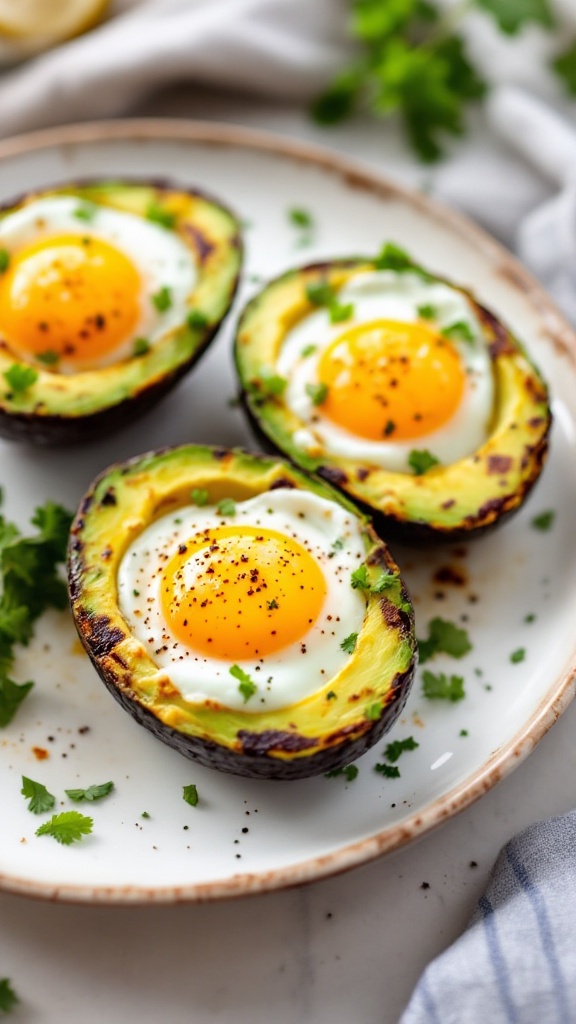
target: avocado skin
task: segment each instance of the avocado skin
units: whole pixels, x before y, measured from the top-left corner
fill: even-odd
[[[190,203],[193,218],[195,205],[202,221],[202,229],[182,216],[179,222],[183,237],[195,253],[203,295],[207,293],[206,281],[216,280],[214,310],[206,326],[196,330],[194,346],[185,358],[180,352],[171,363],[169,356],[161,371],[156,368],[132,390],[111,401],[103,387],[100,403],[98,390],[94,389],[93,409],[88,412],[80,408],[61,408],[43,394],[38,400],[31,387],[29,396],[11,402],[9,393],[1,394],[3,381],[0,373],[0,436],[12,441],[24,441],[42,446],[73,445],[88,442],[114,432],[148,412],[189,372],[216,336],[230,309],[238,288],[243,258],[243,243],[240,223],[231,210],[205,191],[180,185],[167,179],[148,179],[125,177],[113,182],[92,178],[82,178],[25,193],[0,204],[0,218],[30,201],[43,196],[74,195],[81,201],[106,203],[106,197],[113,199],[110,205],[123,210],[122,193],[126,195],[126,209],[135,213],[134,206],[143,208],[137,211],[145,218],[145,206],[178,197]],[[55,375],[39,368],[41,378],[48,380],[57,376],[60,384],[75,380],[73,376]],[[17,360],[0,353],[1,372]],[[125,367],[142,357],[124,360]],[[117,363],[119,381],[123,365]]]
[[[276,398],[265,400],[252,392],[247,383],[242,350],[242,333],[253,315],[258,314],[269,290],[290,284],[298,274],[302,277],[303,287],[308,281],[335,274],[338,281],[347,273],[357,270],[375,270],[374,260],[352,257],[310,264],[287,271],[269,283],[247,303],[238,320],[234,350],[236,370],[240,385],[239,401],[256,441],[263,451],[288,457],[296,464],[320,477],[350,497],[364,514],[370,517],[377,532],[384,540],[417,547],[451,543],[460,543],[483,536],[508,520],[523,504],[537,482],[547,458],[552,419],[547,386],[538,370],[526,355],[522,346],[495,314],[465,289],[442,277],[433,278],[458,290],[468,299],[485,331],[487,345],[495,365],[502,359],[513,357],[523,364],[525,376],[522,382],[526,398],[538,411],[529,423],[532,434],[517,455],[522,468],[514,488],[506,487],[498,493],[494,491],[482,501],[462,514],[456,524],[440,522],[438,518],[402,514],[404,509],[382,510],[377,493],[368,498],[362,484],[369,475],[368,468],[358,465],[353,473],[346,473],[339,464],[339,457],[309,457],[297,448],[276,424],[270,427],[267,420],[267,410],[277,402]],[[447,506],[453,496],[446,492]],[[416,487],[425,480],[416,477]]]
[[[122,707],[156,737],[202,765],[246,777],[286,780],[305,778],[345,766],[372,746],[392,725],[404,707],[411,688],[416,662],[413,610],[405,586],[399,577],[394,585],[397,593],[368,594],[366,614],[356,649],[344,668],[309,700],[272,712],[239,712],[210,708],[208,717],[170,696],[167,709],[161,686],[153,682],[158,671],[147,652],[135,653],[129,629],[116,606],[115,591],[116,566],[124,548],[113,527],[133,517],[138,521],[151,501],[156,514],[183,504],[172,500],[175,493],[188,495],[195,484],[218,487],[218,498],[223,496],[222,488],[251,487],[254,494],[297,486],[338,502],[357,516],[363,529],[367,567],[397,574],[398,568],[388,549],[350,501],[320,480],[307,475],[286,461],[236,450],[187,445],[145,454],[109,468],[94,481],[80,505],[71,530],[68,553],[68,577],[70,601],[79,637],[102,681]],[[184,724],[182,730],[171,725],[174,712]],[[370,713],[375,701],[381,706],[375,719]],[[169,472],[171,459],[176,461],[175,475]],[[210,737],[220,732],[221,741]],[[381,645],[378,640],[380,628],[383,632]],[[364,641],[362,657],[357,657]]]

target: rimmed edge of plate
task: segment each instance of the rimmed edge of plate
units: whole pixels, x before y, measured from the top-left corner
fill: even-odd
[[[287,867],[264,872],[235,874],[225,879],[182,886],[116,886],[56,885],[0,875],[0,891],[60,902],[116,905],[200,902],[251,895],[288,888],[332,876],[368,862],[424,836],[471,805],[520,765],[569,705],[576,692],[576,649],[569,665],[522,728],[484,764],[461,783],[420,810],[378,833],[321,856],[313,857]],[[133,118],[81,123],[39,130],[0,141],[0,162],[45,149],[102,142],[173,141],[257,150],[312,165],[343,178],[347,186],[388,198],[395,196],[433,219],[470,238],[515,288],[528,295],[553,346],[576,366],[576,335],[541,287],[512,255],[466,216],[426,196],[406,188],[329,149],[263,131],[234,125],[172,118]]]

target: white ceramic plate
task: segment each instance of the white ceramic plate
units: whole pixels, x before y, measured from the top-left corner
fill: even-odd
[[[0,737],[0,887],[48,898],[102,902],[141,902],[209,899],[290,885],[344,870],[415,839],[477,799],[531,751],[571,699],[576,658],[576,456],[576,339],[539,289],[503,249],[464,219],[326,153],[243,130],[177,121],[141,121],[82,126],[46,132],[0,144],[0,201],[34,186],[85,176],[158,176],[205,188],[232,206],[246,223],[247,259],[236,310],[263,280],[292,265],[318,258],[376,252],[385,240],[395,240],[428,266],[470,287],[521,336],[551,384],[555,416],[551,455],[541,481],[521,513],[497,532],[464,548],[427,553],[394,549],[417,605],[417,635],[426,636],[429,619],[439,615],[467,627],[474,649],[461,661],[438,655],[428,668],[464,676],[467,696],[458,704],[424,699],[419,672],[404,714],[388,738],[358,761],[359,775],[352,783],[342,777],[286,783],[245,780],[200,768],[157,741],[124,713],[101,684],[78,643],[69,614],[50,613],[39,623],[33,643],[18,658],[17,679],[35,678],[37,686]],[[0,476],[6,495],[4,512],[25,527],[35,506],[52,497],[73,509],[94,475],[112,462],[153,447],[190,441],[255,446],[240,411],[228,404],[236,389],[230,354],[234,312],[205,359],[163,405],[122,433],[82,449],[48,451],[0,442]],[[113,780],[115,793],[88,808],[94,819],[94,834],[69,848],[33,833],[45,816],[31,815],[20,792],[22,774],[44,783],[59,799],[58,809],[71,809],[63,790]],[[420,745],[397,761],[401,777],[389,780],[374,770],[388,741],[412,736]],[[305,248],[287,213],[294,206],[310,210],[315,222],[312,244]],[[539,532],[530,521],[548,508],[557,512],[552,530]],[[182,786],[195,782],[201,799],[196,809],[182,801]],[[458,570],[462,584],[438,581],[439,569]],[[511,653],[523,649],[524,661],[510,661]]]

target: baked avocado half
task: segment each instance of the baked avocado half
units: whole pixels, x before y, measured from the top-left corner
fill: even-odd
[[[368,510],[384,536],[409,542],[461,540],[477,536],[518,509],[539,476],[547,453],[551,416],[546,384],[516,336],[466,290],[430,274],[391,242],[376,259],[343,259],[295,268],[272,281],[249,302],[240,317],[235,342],[235,357],[244,405],[262,443],[337,486]]]
[[[306,475],[286,461],[236,450],[189,445],[146,454],[110,468],[95,481],[81,502],[70,535],[68,570],[71,606],[80,638],[100,677],[123,707],[155,736],[204,765],[244,776],[287,780],[313,776],[348,764],[373,745],[398,717],[410,690],[416,655],[412,605],[393,558],[368,521],[344,496],[320,479]]]
[[[0,212],[0,436],[49,444],[79,442],[109,432],[147,410],[189,370],[213,338],[234,297],[243,256],[239,222],[217,199],[175,185],[128,181],[91,181],[38,190],[3,206]]]

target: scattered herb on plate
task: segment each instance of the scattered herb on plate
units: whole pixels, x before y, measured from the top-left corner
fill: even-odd
[[[199,799],[197,788],[195,784],[190,784],[183,787],[183,800],[191,806],[196,807],[198,803]]]
[[[54,815],[50,820],[46,822],[37,829],[35,835],[40,836],[47,835],[52,837],[61,844],[68,845],[79,841],[86,835],[91,834],[93,827],[93,819],[75,811],[69,811]]]
[[[419,660],[421,665],[438,653],[445,653],[455,658],[461,658],[473,648],[466,630],[447,620],[437,617],[430,621],[428,628],[428,639],[418,640]]]
[[[55,798],[42,783],[37,782],[25,776],[22,776],[22,785],[21,794],[29,800],[28,806],[28,810],[35,814],[43,813],[52,809],[55,803]]]
[[[65,792],[69,799],[76,802],[86,801],[91,802],[102,799],[110,793],[114,788],[114,784],[112,781],[101,784],[92,785],[85,789],[66,789]]]
[[[0,1011],[4,1013],[8,1013],[12,1011],[19,1002],[19,998],[14,990],[10,978],[0,978]]]
[[[442,699],[457,702],[465,697],[464,678],[459,676],[453,675],[448,676],[444,673],[433,673],[428,670],[424,670],[422,679],[423,681],[422,691],[424,696],[429,699]]]

